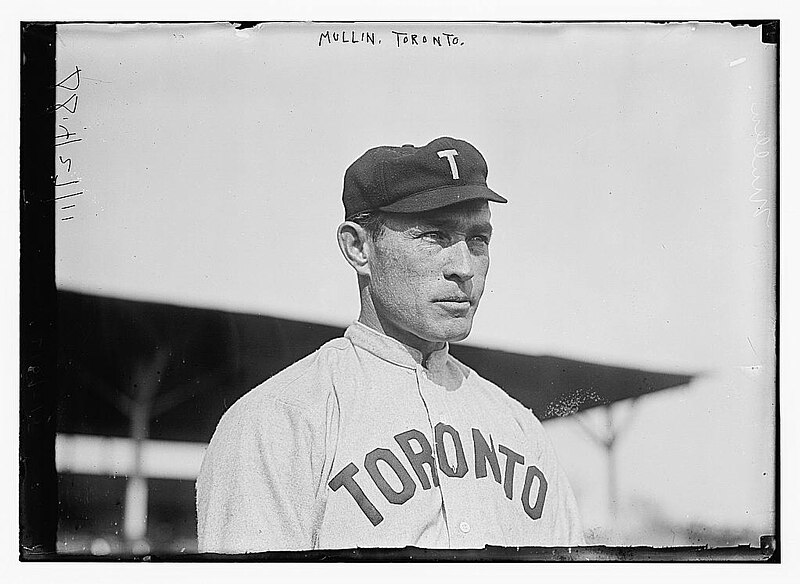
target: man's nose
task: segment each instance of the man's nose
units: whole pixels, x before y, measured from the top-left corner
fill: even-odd
[[[449,246],[448,250],[449,254],[448,261],[445,268],[445,276],[458,279],[464,281],[471,279],[474,275],[473,258],[466,241],[461,241]]]

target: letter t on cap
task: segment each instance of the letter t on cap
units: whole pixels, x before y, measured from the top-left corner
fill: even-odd
[[[459,179],[458,168],[456,164],[455,158],[458,154],[457,150],[453,149],[438,151],[437,153],[440,158],[447,158],[449,163],[453,179],[455,180]]]

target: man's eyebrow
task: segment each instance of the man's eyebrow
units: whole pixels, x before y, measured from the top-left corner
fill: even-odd
[[[419,220],[419,226],[439,228],[456,229],[462,226],[462,222],[456,219],[445,217],[440,218],[423,218]],[[475,231],[492,233],[493,229],[491,223],[488,221],[483,221],[476,223],[467,225],[467,231]]]

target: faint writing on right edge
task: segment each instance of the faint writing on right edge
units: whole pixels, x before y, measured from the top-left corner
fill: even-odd
[[[757,166],[757,160],[766,158],[770,153],[765,146],[770,142],[770,138],[766,136],[766,130],[760,130],[761,120],[756,109],[756,104],[752,104],[750,109],[751,115],[751,119],[754,124],[754,130],[755,140],[752,152],[753,154],[751,161],[751,175],[754,179],[750,182],[753,190],[749,198],[750,201],[758,205],[752,216],[757,217],[763,213],[767,216],[766,222],[769,223],[770,209],[767,205],[767,198],[762,194],[763,188],[758,186],[758,182],[761,178]]]

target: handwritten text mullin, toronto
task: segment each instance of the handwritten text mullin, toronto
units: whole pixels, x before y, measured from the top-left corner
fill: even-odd
[[[422,33],[412,33],[392,30],[387,36],[387,46],[392,46],[396,48],[415,47],[449,47],[464,46],[464,41],[454,34],[446,32]],[[319,33],[318,46],[343,45],[377,46],[382,44],[384,39],[374,31],[340,30],[329,30]]]

